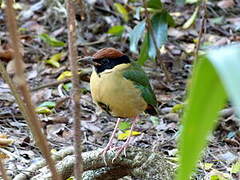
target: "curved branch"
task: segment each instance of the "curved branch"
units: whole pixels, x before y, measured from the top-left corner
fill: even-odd
[[[106,153],[106,161],[108,165],[107,168],[101,155],[99,155],[102,149],[82,153],[83,161],[83,168],[84,172],[83,175],[83,179],[88,179],[91,177],[95,177],[91,179],[110,179],[114,177],[115,179],[129,175],[142,179],[160,179],[169,180],[173,179],[175,169],[171,163],[165,159],[161,153],[157,153],[145,150],[138,148],[132,147],[127,150],[127,156],[122,155],[113,162],[111,161],[115,156],[116,151],[111,150]],[[67,155],[60,161],[57,164],[58,173],[65,179],[69,177],[73,174],[75,156],[71,155]],[[48,171],[46,167],[39,169],[40,173],[31,179],[38,179],[40,178],[46,180],[51,178],[49,170]],[[17,176],[13,180],[20,180]],[[24,178],[29,180],[30,176]],[[60,153],[64,155],[63,151]]]

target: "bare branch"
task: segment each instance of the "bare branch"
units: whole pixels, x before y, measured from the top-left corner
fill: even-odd
[[[138,148],[132,147],[127,150],[126,157],[122,154],[113,163],[112,160],[115,157],[116,153],[114,150],[107,151],[106,156],[107,168],[101,155],[100,157],[99,154],[103,149],[99,149],[94,151],[85,152],[82,154],[83,158],[83,170],[84,168],[83,178],[90,179],[112,179],[118,179],[123,176],[130,175],[139,179],[160,179],[169,180],[173,179],[175,171],[174,166],[170,162],[165,159],[161,153],[152,152]],[[57,163],[57,167],[62,177],[66,179],[71,176],[73,172],[74,162],[75,156],[71,155],[66,155],[62,160]],[[46,180],[50,178],[48,171],[44,168],[38,170],[41,172],[41,173],[31,179],[38,179],[40,178]]]
[[[33,104],[32,104],[30,92],[25,78],[24,75],[24,68],[22,65],[22,56],[20,52],[20,42],[17,25],[16,19],[15,12],[13,8],[13,0],[8,0],[7,2],[6,0],[7,8],[6,7],[7,23],[8,29],[10,36],[12,49],[14,50],[14,56],[15,67],[16,73],[14,79],[17,86],[22,96],[24,103],[23,102],[24,106],[23,105],[24,110],[23,114],[26,113],[25,117],[28,124],[34,136],[36,144],[37,144],[46,160],[47,161],[53,177],[53,179],[58,180],[60,180],[59,175],[58,177],[54,162],[51,157],[47,142],[42,132],[40,122],[34,110],[35,109]]]
[[[82,165],[82,155],[81,157],[82,149],[82,144],[81,146],[82,140],[82,133],[80,129],[80,92],[79,83],[78,68],[77,56],[76,37],[76,26],[75,21],[76,23],[75,14],[75,5],[74,7],[75,1],[73,0],[67,0],[67,8],[68,16],[67,14],[68,30],[68,43],[69,59],[72,75],[72,82],[73,86],[72,91],[72,103],[73,109],[72,107],[72,112],[74,119],[74,141],[75,157],[76,155],[75,162],[75,170],[74,174],[76,179],[79,180],[81,179],[83,170]]]

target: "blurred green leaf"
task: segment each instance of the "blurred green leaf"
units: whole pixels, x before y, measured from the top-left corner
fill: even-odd
[[[186,0],[176,0],[177,5],[181,6],[184,5],[185,1]]]
[[[237,162],[233,164],[231,169],[231,173],[240,173],[240,160],[237,161]]]
[[[224,104],[226,97],[226,95],[221,82],[212,64],[208,61],[206,57],[202,57],[198,59],[199,63],[195,67],[189,96],[188,101],[182,121],[184,125],[183,129],[181,142],[180,149],[180,164],[181,164],[179,169],[178,180],[184,180],[188,179],[193,170],[202,150],[206,143],[206,139],[209,134],[213,129],[217,116],[218,112]]]
[[[183,28],[184,29],[188,29],[190,26],[191,28],[191,26],[195,21],[196,20],[199,9],[199,7],[198,5],[195,9],[195,10],[191,17],[184,23]]]
[[[126,140],[130,135],[130,130],[126,130],[124,133],[119,133],[118,136],[118,140]],[[137,136],[141,134],[141,132],[136,131],[132,131],[131,136]]]
[[[145,21],[141,21],[143,22],[138,23],[130,33],[129,35],[130,39],[130,51],[135,52],[133,53],[138,53],[137,46],[138,48],[138,43],[143,34],[145,27]]]
[[[215,125],[219,110],[222,108],[227,98],[228,93],[229,98],[236,109],[236,113],[240,116],[240,98],[239,94],[240,90],[240,75],[239,71],[240,67],[240,45],[238,44],[215,49],[208,51],[206,56],[202,56],[198,58],[198,61],[194,68],[191,86],[189,93],[188,103],[182,120],[184,125],[180,146],[180,166],[178,172],[177,180],[185,180],[189,178],[201,154],[201,150],[205,147],[207,138]]]
[[[209,59],[216,69],[222,81],[230,99],[236,110],[237,115],[240,117],[240,98],[239,94],[240,90],[240,72],[239,74],[240,66],[240,44],[236,44],[234,45],[230,45],[225,47],[219,48],[209,51],[208,51],[207,55]]]
[[[130,129],[131,125],[131,123],[125,121],[121,121],[119,124],[119,129],[122,130]]]
[[[125,28],[123,27],[125,26],[117,25],[112,27],[108,30],[108,34],[110,34],[118,36],[122,35],[122,33],[123,33]]]
[[[41,39],[46,43],[51,46],[56,47],[61,47],[65,46],[65,43],[56,39],[57,38],[51,37],[47,34],[45,33],[43,33],[39,35],[40,39]]]
[[[63,86],[64,90],[69,91],[70,91],[72,87],[72,83],[70,81],[69,83],[65,83]]]
[[[145,33],[144,41],[143,42],[140,49],[140,53],[139,57],[137,61],[140,65],[143,65],[148,58],[149,56],[148,57],[149,42],[149,34],[147,33]]]
[[[155,116],[151,116],[150,119],[153,124],[153,126],[158,126],[160,123],[160,119],[159,118]]]
[[[44,60],[45,63],[48,64],[49,64],[57,68],[61,67],[60,66],[60,63],[59,62],[61,59],[64,53],[60,52],[62,53],[58,53],[54,55],[49,59],[48,60]]]
[[[116,8],[117,12],[121,14],[122,18],[127,22],[129,19],[128,12],[122,4],[118,3],[114,3],[114,7]]]
[[[224,176],[228,176],[228,174],[220,172],[216,170],[214,172],[214,169],[212,173],[210,173],[210,177],[207,179],[212,180],[231,180],[228,178]]]
[[[166,17],[168,25],[171,26],[175,26],[176,25],[174,20],[172,16],[166,11],[165,12],[167,17]]]
[[[210,19],[209,17],[209,21],[213,24],[218,24],[219,25],[223,23],[224,19],[224,17],[222,16],[214,18],[212,18]]]
[[[39,107],[35,108],[36,113],[41,114],[46,114],[47,115],[52,113],[52,109],[51,111],[48,107]]]
[[[192,4],[196,3],[200,0],[185,0],[185,3]]]
[[[181,103],[183,104],[177,104],[173,106],[171,111],[175,113],[178,113],[183,111],[186,105],[187,104]]]
[[[54,108],[56,105],[56,103],[52,101],[46,101],[42,103],[37,107],[43,107]]]
[[[147,7],[154,9],[161,9],[162,7],[162,5],[161,0],[149,0],[147,3]]]
[[[167,18],[167,13],[165,12],[161,13],[157,13],[152,17],[151,22],[152,20],[152,25],[155,39],[157,44],[157,47],[160,48],[167,40],[167,31],[168,27]],[[156,56],[156,49],[153,41],[152,36],[150,36],[150,40],[148,54],[150,58],[154,59]]]
[[[135,19],[140,20],[141,11],[141,7],[136,7],[134,17]]]
[[[72,72],[70,71],[65,71],[63,72],[58,76],[57,80],[60,81],[65,79],[73,77],[72,76]]]

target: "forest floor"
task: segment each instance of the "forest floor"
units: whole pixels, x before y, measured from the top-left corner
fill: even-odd
[[[66,12],[65,6],[53,1],[46,6],[46,2],[33,0],[29,1],[19,0],[16,6],[21,37],[21,42],[24,48],[23,53],[26,70],[26,76],[32,91],[32,99],[37,107],[46,105],[50,107],[53,103],[53,109],[40,111],[39,116],[46,136],[52,148],[57,151],[66,147],[73,145],[73,119],[71,114],[69,90],[71,86],[70,81],[64,84],[55,83],[62,72],[70,70],[67,54],[67,33]],[[165,49],[161,49],[162,54],[160,61],[164,61],[173,80],[167,81],[157,62],[148,60],[143,67],[149,76],[159,103],[159,117],[154,117],[143,114],[135,129],[140,134],[132,138],[131,145],[163,153],[168,158],[174,161],[177,155],[177,142],[181,128],[181,120],[182,110],[181,106],[186,100],[186,86],[191,83],[187,78],[189,77],[195,57],[195,50],[201,26],[201,18],[197,18],[192,26],[187,29],[183,29],[183,25],[191,16],[195,10],[196,4],[188,5],[181,7],[176,6],[174,1],[164,0],[164,5],[174,18],[176,26],[168,28],[168,41],[165,45]],[[133,8],[141,6],[136,0],[126,5],[129,12],[129,21],[125,22],[118,13],[114,10],[112,1],[95,0],[87,2],[85,10],[87,14],[85,20],[81,21],[79,8],[77,16],[78,24],[77,36],[78,54],[82,57],[91,55],[98,50],[105,47],[114,47],[124,52],[132,58],[137,59],[138,55],[129,52],[129,32],[139,21],[133,18],[134,14]],[[14,140],[14,144],[4,147],[0,145],[0,158],[6,158],[6,167],[13,176],[23,171],[27,167],[41,158],[39,151],[35,145],[26,123],[22,116],[7,84],[0,77],[0,136]],[[209,144],[204,153],[203,158],[199,164],[197,173],[193,175],[195,179],[206,179],[216,174],[229,179],[238,179],[239,175],[233,173],[232,167],[240,158],[240,143],[239,120],[234,114],[231,106],[226,104],[225,108],[221,112],[218,125],[209,140]],[[200,51],[216,46],[220,46],[234,42],[240,41],[240,1],[209,1],[205,10],[207,19],[204,29]],[[81,82],[81,113],[83,137],[83,152],[93,150],[101,147],[105,147],[116,123],[116,118],[111,117],[104,113],[96,114],[96,107],[92,101],[89,86],[90,67],[85,65],[80,67],[82,71],[87,71],[87,75]],[[14,71],[5,22],[5,15],[0,8],[0,59],[5,63],[8,73],[13,77]],[[40,36],[44,33],[66,43],[63,47],[54,47],[41,40]],[[109,28],[115,25],[122,25],[126,28],[121,36],[115,36],[107,33]],[[58,52],[62,53],[59,59],[59,67],[55,67],[44,60],[50,60],[53,55],[59,56]],[[124,127],[129,127],[131,120],[123,120],[122,127],[118,134],[124,134]],[[113,142],[119,146],[125,141],[115,138]],[[204,11],[202,7],[199,17]]]

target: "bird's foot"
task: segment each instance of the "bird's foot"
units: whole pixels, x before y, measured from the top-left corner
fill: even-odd
[[[125,157],[126,157],[126,150],[129,145],[129,141],[126,141],[122,146],[114,148],[117,150],[118,150],[115,155],[116,156],[112,159],[112,163],[114,163],[114,162],[119,155],[123,152]]]
[[[113,147],[112,143],[108,143],[106,147],[100,152],[100,156],[101,154],[105,165],[107,166],[106,157],[106,155],[107,151],[112,149]]]
[[[102,154],[103,160],[106,166],[107,166],[106,158],[106,154],[108,150],[112,149],[113,145],[112,141],[113,141],[114,136],[117,130],[118,126],[120,122],[120,118],[118,118],[118,119],[113,132],[107,145],[104,149],[102,149],[104,150],[99,153]]]

